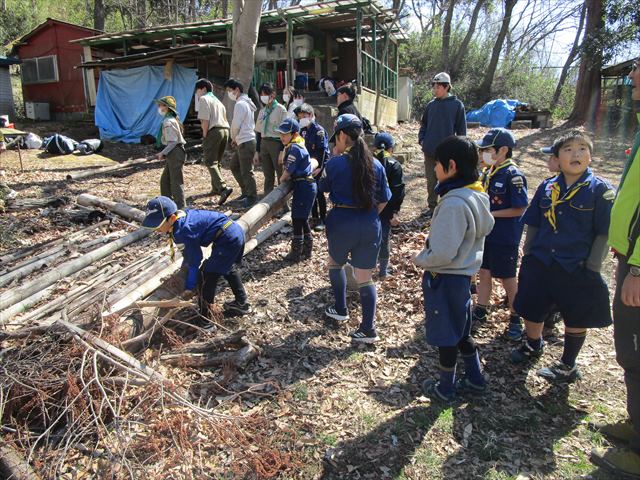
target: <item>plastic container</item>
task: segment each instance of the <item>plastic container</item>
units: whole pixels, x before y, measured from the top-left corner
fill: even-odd
[[[303,35],[293,35],[293,45],[295,50],[300,47],[305,48],[309,51],[313,50],[314,43],[312,35],[301,34]]]
[[[264,45],[258,45],[256,46],[255,55],[255,61],[258,62],[263,62],[269,59],[268,49],[266,44],[262,44]]]

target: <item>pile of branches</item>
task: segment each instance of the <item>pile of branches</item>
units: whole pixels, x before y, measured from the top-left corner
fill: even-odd
[[[37,338],[14,340],[0,352],[0,428],[6,443],[0,454],[0,472],[20,478],[79,478],[83,476],[94,478],[196,478],[215,477],[232,472],[238,477],[271,478],[295,465],[292,455],[279,449],[295,441],[295,432],[274,428],[260,415],[243,416],[226,414],[203,405],[203,398],[194,400],[189,392],[211,385],[188,385],[187,377],[179,375],[180,370],[148,366],[114,345],[118,340],[115,334],[98,336],[73,324],[66,318]],[[172,329],[167,343],[177,346],[176,355],[183,355],[190,349],[178,339],[171,342]],[[247,343],[241,332],[230,336],[238,345]],[[102,325],[101,331],[110,332],[110,325]],[[14,469],[6,471],[11,463]]]

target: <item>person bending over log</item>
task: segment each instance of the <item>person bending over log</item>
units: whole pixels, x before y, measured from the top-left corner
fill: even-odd
[[[214,302],[218,281],[222,276],[226,279],[236,299],[223,304],[226,313],[241,315],[250,313],[251,309],[238,267],[242,259],[244,248],[244,233],[240,226],[220,212],[190,209],[180,211],[174,201],[162,195],[148,201],[143,226],[168,235],[172,259],[175,254],[175,243],[184,244],[184,263],[187,267],[187,275],[182,298],[187,299],[195,294],[196,287],[200,284],[199,303],[201,314],[208,319],[210,315],[210,307]],[[211,245],[211,256],[203,262],[202,248]]]

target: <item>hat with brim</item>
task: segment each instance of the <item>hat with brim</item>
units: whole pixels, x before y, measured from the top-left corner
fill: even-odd
[[[299,132],[300,128],[299,124],[296,120],[292,118],[288,118],[281,123],[278,127],[274,129],[277,133],[284,134],[295,133]]]
[[[148,202],[146,208],[145,217],[142,222],[142,226],[146,228],[156,229],[161,226],[166,219],[177,212],[178,210],[176,203],[168,197],[162,196],[158,196]]]
[[[329,143],[335,143],[335,138],[337,134],[341,131],[353,128],[362,128],[363,126],[362,122],[358,116],[351,114],[343,114],[338,117],[334,125],[334,131],[333,135],[329,138]]]
[[[477,143],[478,148],[483,149],[493,147],[498,149],[504,146],[512,148],[516,146],[516,141],[514,136],[509,130],[502,128],[494,128],[489,130],[482,140]]]
[[[165,96],[155,100],[157,104],[165,106],[175,114],[178,115],[177,108],[177,104],[175,98],[171,96]]]
[[[554,154],[554,151],[553,146],[548,146],[540,149],[540,152],[544,154],[550,155]]]

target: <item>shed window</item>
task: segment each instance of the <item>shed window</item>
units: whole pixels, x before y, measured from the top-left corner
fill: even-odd
[[[21,70],[22,74],[22,83],[25,84],[48,83],[59,82],[57,63],[57,56],[53,55],[49,56],[28,59],[24,59]]]

